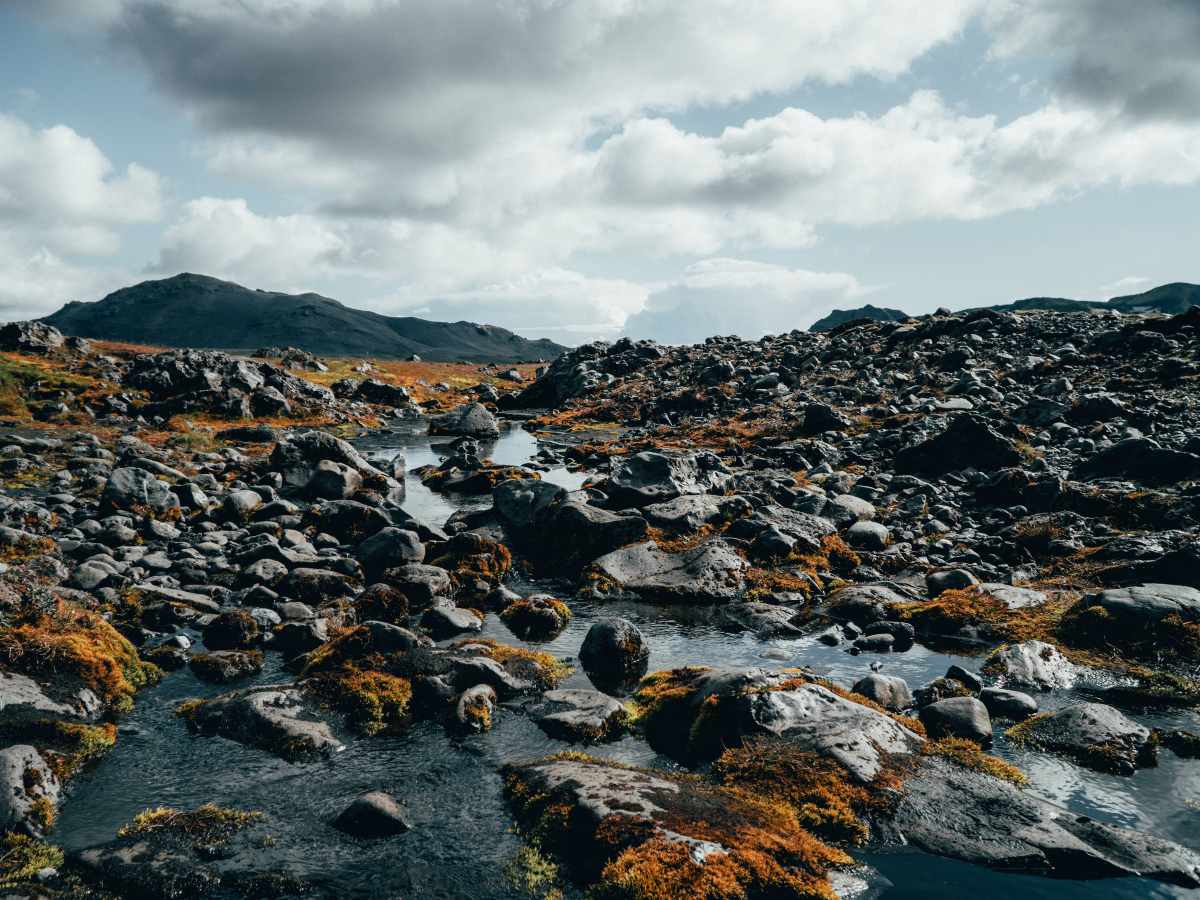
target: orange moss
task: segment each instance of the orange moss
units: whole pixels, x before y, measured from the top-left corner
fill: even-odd
[[[27,616],[20,624],[0,629],[0,658],[13,670],[32,675],[50,676],[64,673],[76,679],[118,710],[130,709],[135,694],[139,689],[158,680],[162,673],[152,664],[142,662],[133,646],[99,615],[60,600],[52,613],[38,613]]]
[[[362,670],[350,665],[345,665],[335,670],[321,673],[305,682],[305,688],[316,696],[323,703],[344,713],[349,726],[368,736],[400,733],[411,721],[412,688],[409,679],[373,670]]]
[[[1020,786],[1027,783],[1027,777],[1020,769],[994,756],[984,753],[976,742],[963,738],[950,737],[928,742],[922,747],[922,754],[940,756],[953,760],[958,765],[984,773]]]
[[[508,645],[489,638],[467,638],[454,643],[455,648],[470,648],[476,654],[492,659],[519,677],[533,681],[543,690],[553,689],[574,671],[573,667],[548,653]]]

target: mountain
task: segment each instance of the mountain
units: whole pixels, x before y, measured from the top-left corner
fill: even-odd
[[[147,281],[116,291],[95,302],[71,302],[43,320],[68,335],[167,346],[249,351],[264,346],[295,346],[325,356],[405,357],[415,353],[424,359],[436,361],[509,362],[552,359],[567,349],[548,340],[528,340],[499,327],[465,322],[435,322],[413,317],[393,317],[348,307],[335,300],[313,293],[295,295],[249,289],[237,284],[202,275],[184,273],[167,279]]]
[[[814,332],[828,331],[846,322],[863,319],[871,319],[881,321],[901,321],[910,317],[901,310],[876,307],[868,304],[858,308],[849,310],[834,310],[827,315],[810,326],[809,331]]]
[[[1077,311],[1092,309],[1105,309],[1128,313],[1137,312],[1159,312],[1171,315],[1182,313],[1192,306],[1200,306],[1200,285],[1177,282],[1159,286],[1138,294],[1116,297],[1106,301],[1096,301],[1049,297],[1033,297],[983,308],[1012,311],[1032,310]],[[812,325],[809,330],[813,332],[827,331],[845,322],[857,319],[873,319],[883,321],[899,321],[909,317],[899,310],[879,308],[867,305],[853,310],[835,310]]]

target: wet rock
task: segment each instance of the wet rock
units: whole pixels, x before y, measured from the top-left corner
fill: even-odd
[[[959,859],[1007,872],[1025,872],[1061,878],[1088,879],[1140,876],[1188,887],[1200,886],[1200,854],[1138,831],[1111,826],[1057,807],[1010,783],[936,758],[926,758],[907,781],[886,823],[878,823],[874,840],[881,845],[913,846],[938,855]]]
[[[464,634],[482,632],[483,619],[473,611],[452,606],[439,604],[427,609],[421,618],[421,625],[437,640]]]
[[[579,651],[579,660],[589,677],[598,686],[628,685],[643,675],[647,669],[650,650],[641,631],[629,620],[621,618],[606,618],[598,620],[591,625]]]
[[[854,684],[852,690],[890,710],[901,711],[912,706],[913,698],[907,682],[898,676],[888,676],[877,673],[872,673],[864,677]]]
[[[365,485],[381,491],[384,495],[398,500],[403,498],[403,483],[388,475],[371,465],[347,442],[319,430],[286,435],[272,450],[269,462],[272,469],[282,474],[285,484],[297,488],[305,488],[316,473],[321,461],[330,461],[342,464],[356,471],[362,478]]]
[[[1139,766],[1155,765],[1156,753],[1150,730],[1134,722],[1113,707],[1104,704],[1084,702],[1070,705],[1029,719],[1009,731],[1010,738],[1018,743],[1069,756],[1082,765],[1102,771],[1131,776]]]
[[[478,684],[462,692],[455,706],[454,721],[459,730],[469,733],[479,733],[491,730],[496,712],[497,696],[495,690],[488,684]]]
[[[376,574],[411,563],[423,563],[425,556],[425,549],[417,534],[413,531],[389,526],[384,528],[358,545],[355,555],[367,572]]]
[[[1000,648],[992,654],[984,664],[984,671],[992,675],[1004,686],[1048,691],[1057,688],[1072,688],[1080,679],[1085,671],[1064,657],[1060,651],[1052,645],[1040,641],[1030,640]]]
[[[211,650],[232,650],[250,647],[261,641],[261,630],[257,621],[249,612],[241,610],[220,613],[204,628],[203,639],[206,647]]]
[[[33,679],[19,673],[0,671],[0,721],[12,725],[16,725],[51,718],[75,718],[76,712],[72,706],[51,699]]]
[[[334,821],[332,825],[345,833],[364,838],[381,838],[404,833],[411,829],[407,813],[396,799],[383,791],[373,791],[359,795]]]
[[[920,719],[931,738],[952,737],[966,738],[982,744],[990,744],[992,740],[992,726],[987,707],[979,700],[973,697],[950,697],[922,707],[920,711]]]
[[[1118,628],[1131,626],[1143,627],[1160,622],[1168,616],[1176,616],[1183,622],[1200,622],[1200,589],[1183,585],[1159,584],[1143,584],[1129,587],[1104,590],[1085,598],[1084,607],[1100,607],[1117,620],[1113,625]]]
[[[218,735],[237,742],[256,747],[290,760],[337,752],[343,748],[326,723],[316,718],[309,709],[300,690],[290,686],[263,686],[206,700],[183,704],[181,713],[191,728],[205,735]]]
[[[532,716],[542,730],[552,737],[572,743],[594,743],[618,739],[628,730],[630,717],[623,704],[607,694],[588,690],[557,690],[544,693],[540,703],[531,709]]]
[[[980,699],[987,708],[990,715],[994,718],[1021,721],[1037,713],[1039,708],[1037,701],[1029,694],[1009,689],[994,687],[985,687],[980,693]]]
[[[805,632],[796,622],[800,617],[798,612],[791,608],[767,603],[748,601],[739,601],[723,606],[718,615],[721,626],[729,630],[738,631],[750,631],[763,639],[782,637],[797,637]]]
[[[844,698],[819,683],[795,683],[798,679],[794,673],[751,669],[743,670],[680,670],[648,676],[635,698],[640,704],[654,703],[653,711],[643,716],[642,725],[652,747],[675,758],[692,763],[714,758],[726,747],[739,745],[749,735],[770,735],[784,739],[801,750],[832,759],[842,765],[854,780],[868,784],[881,770],[889,756],[901,756],[917,751],[923,739],[891,718],[867,706]],[[655,700],[655,688],[662,678],[672,684],[678,679],[680,690]],[[703,714],[703,724],[696,723]]]
[[[496,486],[492,493],[495,511],[502,521],[518,529],[532,529],[539,520],[541,513],[553,504],[563,499],[567,492],[562,488],[545,481],[534,479],[506,481]]]
[[[705,526],[732,520],[751,511],[750,504],[744,498],[737,496],[721,496],[706,494],[688,494],[666,501],[642,507],[641,513],[652,525],[680,532],[694,532]]]
[[[195,655],[188,661],[192,672],[200,679],[211,683],[224,684],[256,674],[263,669],[263,657],[260,652],[252,651],[225,650]]]
[[[431,417],[429,424],[429,434],[434,435],[461,435],[477,437],[494,437],[500,434],[499,425],[494,415],[480,403],[470,403],[443,414]]]
[[[596,597],[626,597],[651,601],[691,603],[723,603],[735,599],[741,591],[748,564],[722,540],[710,540],[692,549],[679,553],[669,553],[661,550],[652,542],[637,544],[616,550],[596,560],[584,576],[585,592]]]
[[[565,603],[549,595],[536,594],[525,598],[519,598],[508,604],[500,613],[500,618],[516,636],[523,640],[534,641],[548,640],[561,632],[571,620],[571,612]]]
[[[0,749],[0,829],[16,831],[35,836],[40,835],[52,825],[60,795],[59,781],[42,755],[33,746],[19,744]]]

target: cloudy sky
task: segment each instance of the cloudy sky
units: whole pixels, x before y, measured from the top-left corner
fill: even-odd
[[[0,320],[38,315],[139,280],[193,270],[272,290],[312,290],[382,312],[490,322],[569,344],[626,334],[681,342],[720,332],[751,336],[806,326],[832,308],[874,303],[915,313],[1044,295],[1102,298],[1200,274],[1200,0],[762,0],[0,0]]]

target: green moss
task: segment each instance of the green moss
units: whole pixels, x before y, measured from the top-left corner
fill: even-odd
[[[45,759],[57,778],[64,783],[68,781],[83,768],[105,756],[116,745],[117,731],[116,726],[110,723],[92,725],[53,719],[42,719],[18,724],[14,723],[0,728],[0,734],[5,740],[30,744],[36,747]]]
[[[168,807],[161,807],[145,810],[137,815],[133,821],[118,830],[118,838],[146,837],[158,834],[169,834],[184,837],[196,845],[221,843],[228,840],[232,835],[263,819],[263,813],[239,810],[207,803],[190,812]]]
[[[411,720],[412,687],[408,679],[376,671],[363,671],[347,664],[339,669],[318,674],[305,682],[305,688],[324,704],[345,714],[350,727],[366,735],[397,734],[407,727]]]
[[[0,889],[12,889],[35,879],[39,871],[50,868],[57,869],[64,864],[64,854],[60,848],[21,834],[7,832],[0,835]]]
[[[573,667],[548,653],[508,645],[489,638],[471,638],[459,641],[454,646],[458,648],[469,648],[473,653],[492,659],[518,677],[533,681],[543,690],[553,689],[574,671]]]

